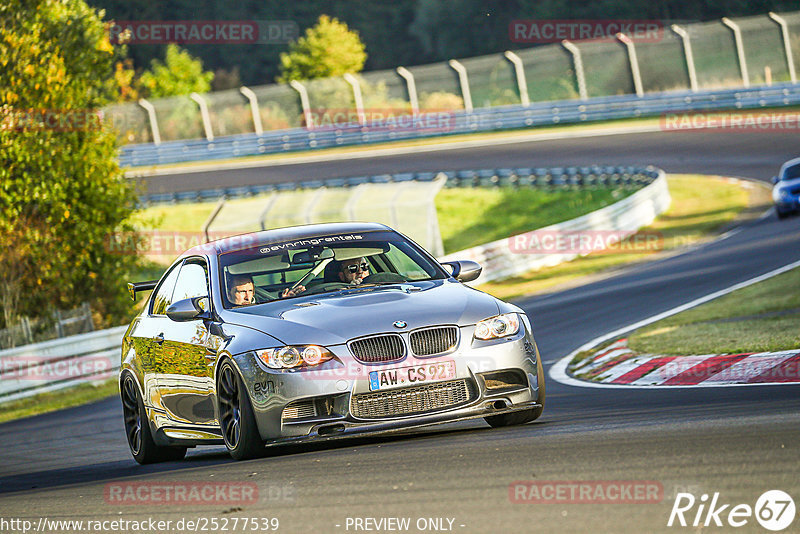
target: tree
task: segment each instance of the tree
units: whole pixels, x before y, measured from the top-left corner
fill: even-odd
[[[361,71],[367,56],[362,42],[357,32],[350,30],[346,24],[322,14],[316,25],[306,30],[305,35],[290,45],[289,53],[281,53],[281,75],[277,78],[278,82],[287,83],[292,80],[304,80],[340,76],[346,73],[356,73]]]
[[[177,45],[171,44],[167,46],[165,62],[157,60],[152,60],[150,70],[142,73],[138,81],[139,90],[148,98],[155,98],[190,94],[191,92],[204,93],[209,91],[214,77],[214,72],[203,72],[203,61],[195,58],[187,51],[182,49]]]
[[[0,270],[4,271],[0,293],[5,324],[22,315],[42,316],[49,310],[70,308],[88,300],[105,324],[119,321],[129,309],[122,282],[137,263],[136,255],[115,253],[108,247],[109,239],[116,231],[133,231],[127,220],[136,203],[135,192],[118,167],[116,134],[100,119],[97,110],[118,97],[112,86],[114,54],[100,16],[82,0],[5,0],[0,6],[0,64],[3,74],[0,78],[0,232],[1,236]]]

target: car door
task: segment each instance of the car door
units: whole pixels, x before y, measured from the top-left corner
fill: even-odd
[[[210,335],[203,320],[173,321],[167,317],[163,334],[164,340],[161,346],[160,358],[164,371],[157,377],[162,404],[170,419],[177,422],[195,425],[216,424],[212,394],[213,386],[213,371],[216,359],[215,338]],[[173,303],[187,298],[205,297],[210,307],[208,268],[204,258],[187,258],[180,269],[171,301]]]
[[[168,272],[154,290],[152,297],[148,300],[145,310],[137,320],[129,335],[141,366],[143,398],[146,405],[163,410],[158,390],[158,375],[163,371],[160,358],[161,344],[163,339],[165,311],[170,302],[182,261],[178,262]]]

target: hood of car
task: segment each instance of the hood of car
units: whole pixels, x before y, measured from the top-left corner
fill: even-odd
[[[409,331],[419,327],[443,324],[468,325],[499,313],[498,301],[494,297],[449,280],[433,281],[360,288],[334,293],[312,295],[283,300],[237,309],[228,315],[227,321],[262,331],[286,344],[302,344],[339,345],[350,339],[376,333]]]

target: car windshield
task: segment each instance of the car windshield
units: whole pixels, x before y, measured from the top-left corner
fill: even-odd
[[[391,232],[365,232],[361,233],[338,234],[280,242],[266,243],[248,249],[221,254],[219,258],[225,307],[230,308],[316,294],[345,291],[365,287],[447,278],[447,273],[415,245],[398,234]]]
[[[782,179],[787,181],[795,179],[800,177],[800,164],[786,168],[783,174]]]

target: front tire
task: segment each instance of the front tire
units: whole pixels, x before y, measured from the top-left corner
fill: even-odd
[[[187,447],[165,447],[156,445],[153,439],[143,402],[137,384],[130,373],[126,373],[121,384],[121,398],[123,406],[124,421],[127,439],[132,456],[140,464],[145,464],[184,459]]]
[[[264,445],[259,434],[254,415],[244,383],[231,361],[225,360],[219,369],[217,384],[217,404],[220,427],[226,446],[231,456],[237,460],[256,458],[264,453]]]
[[[526,410],[485,417],[485,421],[493,428],[526,424],[539,418],[543,413],[545,402],[545,387],[544,374],[540,356],[536,349],[538,397],[537,402],[542,406]]]

